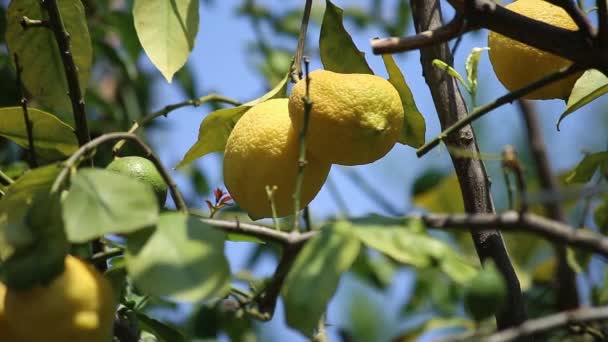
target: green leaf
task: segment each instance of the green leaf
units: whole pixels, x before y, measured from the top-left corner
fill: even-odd
[[[454,172],[453,174],[446,176],[433,187],[422,192],[416,193],[412,200],[412,201],[416,206],[431,212],[456,213],[464,212],[464,205],[457,176]]]
[[[604,201],[594,210],[594,220],[597,227],[602,234],[608,234],[608,197],[605,197]]]
[[[339,73],[352,73],[373,74],[373,72],[365,60],[364,53],[358,50],[349,34],[345,29],[343,25],[343,10],[333,4],[331,1],[327,0],[325,12],[321,27],[319,42],[321,61],[325,69],[331,71]]]
[[[59,49],[52,31],[44,28],[23,29],[20,23],[22,17],[26,16],[32,19],[48,19],[48,15],[38,0],[19,0],[10,2],[7,14],[8,20],[6,39],[10,55],[18,54],[20,63],[23,68],[22,79],[25,86],[37,101],[59,112],[71,112],[72,108],[69,99],[67,81]],[[59,0],[58,5],[65,26],[70,36],[71,52],[78,70],[79,82],[83,96],[88,83],[93,53],[84,9],[80,0]]]
[[[566,109],[560,116],[557,122],[557,128],[559,131],[561,121],[573,112],[599,97],[608,92],[608,78],[601,72],[594,69],[586,71],[576,82],[568,99]]]
[[[0,198],[0,258],[4,259],[13,252],[14,249],[24,247],[33,243],[35,239],[35,235],[27,228],[26,217],[28,210],[38,199],[47,197],[53,182],[61,169],[59,168],[58,164],[52,164],[47,166],[31,170],[27,172],[8,188],[4,197]]]
[[[567,184],[578,183],[585,183],[589,181],[592,177],[598,168],[605,170],[608,166],[608,151],[603,152],[599,152],[586,155],[577,165],[574,169],[567,174],[565,180]]]
[[[286,281],[284,292],[286,319],[288,325],[293,328],[310,337],[317,326],[319,320],[325,311],[329,301],[336,291],[341,274],[350,268],[359,253],[360,243],[350,229],[350,224],[346,222],[339,222],[325,228],[305,245],[296,259]]]
[[[417,108],[412,92],[407,84],[404,76],[391,55],[385,53],[382,57],[389,76],[388,80],[397,90],[400,96],[404,112],[404,119],[402,132],[399,138],[399,142],[416,148],[422,146],[425,140],[426,124],[423,116]]]
[[[147,315],[139,311],[136,311],[136,316],[143,330],[151,333],[159,338],[158,342],[185,342],[186,340],[185,336],[181,332],[175,328],[167,324],[150,317]]]
[[[78,149],[78,143],[72,127],[62,121],[55,116],[46,112],[33,108],[28,108],[29,119],[32,124],[32,130],[36,155],[48,159],[56,159],[70,155]],[[0,109],[0,135],[12,141],[25,148],[29,148],[29,144],[23,111],[21,107],[6,107]]]
[[[151,186],[128,176],[101,169],[85,169],[80,171],[73,177],[71,188],[63,204],[63,212],[68,238],[72,243],[82,243],[110,233],[129,233],[154,224],[158,221],[158,203]]]
[[[440,262],[439,266],[440,270],[453,280],[455,282],[459,284],[464,284],[471,280],[478,272],[476,268],[469,262],[463,257],[457,253],[452,249],[448,246],[444,255]]]
[[[185,64],[193,48],[198,30],[199,18],[199,0],[135,0],[133,6],[134,25],[141,44],[149,58],[166,79],[171,82],[174,74]]]
[[[477,77],[478,71],[478,66],[481,54],[485,51],[490,49],[486,47],[483,48],[475,47],[467,57],[465,64],[465,68],[467,73],[468,84],[470,85],[470,89],[471,95],[475,94],[477,89],[478,83]]]
[[[448,73],[451,76],[455,78],[464,86],[467,91],[467,92],[471,93],[470,87],[462,77],[454,68],[450,66],[446,63],[438,59],[434,59],[432,63],[432,65],[441,70]]]
[[[223,151],[228,137],[236,123],[247,110],[255,105],[270,99],[277,98],[284,98],[286,94],[288,75],[286,75],[273,89],[261,97],[237,107],[220,109],[207,115],[200,125],[198,140],[189,150],[175,168],[177,169],[182,167],[209,153]]]
[[[166,213],[161,215],[157,226],[145,243],[141,244],[139,240],[129,236],[126,257],[128,273],[140,289],[148,294],[158,296],[167,296],[175,300],[192,302],[221,297],[227,294],[230,288],[230,269],[224,253],[224,234],[194,218],[190,218],[184,213]]]

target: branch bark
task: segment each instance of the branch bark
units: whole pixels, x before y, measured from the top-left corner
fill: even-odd
[[[471,233],[480,260],[492,259],[505,277],[508,287],[507,305],[496,317],[499,330],[522,323],[527,317],[525,306],[518,280],[500,232],[493,227],[487,227],[486,230]],[[431,65],[434,58],[452,64],[453,57],[446,43],[421,49],[421,61],[425,78],[431,91],[441,124],[444,129],[467,115],[466,106],[455,80]],[[484,166],[479,158],[462,158],[451,154],[452,161],[459,181],[465,206],[465,210],[469,213],[491,213],[495,211],[490,192],[490,186]],[[443,26],[440,4],[438,0],[411,0],[416,32],[422,32]],[[452,145],[476,157],[479,153],[472,127],[468,125],[448,136],[446,140]]]
[[[526,130],[532,154],[535,161],[536,170],[541,187],[543,191],[552,192],[557,192],[558,185],[551,171],[550,163],[545,150],[543,139],[537,115],[531,102],[524,100],[518,100],[518,106],[526,125]],[[563,244],[557,243],[554,245],[557,261],[557,272],[553,284],[556,291],[555,296],[556,303],[559,310],[565,310],[574,309],[579,306],[579,300],[575,273],[569,265],[567,261],[567,253],[566,248]],[[544,206],[548,217],[556,221],[566,222],[565,216],[560,202],[545,202]]]

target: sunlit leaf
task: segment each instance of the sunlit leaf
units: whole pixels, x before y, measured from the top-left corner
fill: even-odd
[[[345,29],[343,25],[343,10],[336,6],[331,1],[326,0],[326,7],[320,32],[319,45],[321,61],[325,69],[331,71],[339,73],[352,73],[373,74],[373,72],[365,60],[364,53],[358,50],[351,37]]]
[[[7,14],[8,20],[6,39],[10,55],[18,54],[20,63],[23,67],[22,80],[25,86],[37,101],[59,112],[71,112],[72,109],[68,95],[68,85],[59,49],[52,31],[44,28],[23,29],[20,23],[21,19],[25,16],[32,19],[48,19],[48,15],[38,0],[20,0],[10,2]],[[71,52],[77,67],[81,90],[84,93],[88,83],[92,59],[92,48],[84,8],[80,0],[58,0],[58,6],[65,26],[70,36]]]
[[[129,233],[157,223],[158,217],[158,203],[151,186],[128,176],[107,170],[95,169],[82,169],[72,179],[72,184],[63,204],[63,214],[69,241],[77,243],[82,243],[110,233]]]
[[[608,92],[608,78],[601,72],[594,69],[586,71],[576,82],[568,99],[566,109],[560,116],[557,122],[557,129],[560,130],[560,124],[564,118],[568,116],[575,111]]]
[[[473,95],[476,92],[478,84],[477,79],[478,70],[478,66],[481,55],[483,51],[490,50],[487,47],[483,48],[475,47],[467,57],[465,64],[465,70],[466,68],[468,82],[470,86],[470,90]]]
[[[146,53],[152,62],[170,83],[174,75],[186,62],[190,53],[194,47],[195,39],[198,31],[199,17],[199,0],[135,0],[133,6],[133,15],[135,28],[139,39]]]
[[[417,206],[425,209],[430,212],[453,213],[460,213],[464,211],[464,206],[458,179],[455,173],[443,178],[436,186],[418,194],[413,197],[412,202]]]
[[[573,170],[568,173],[565,180],[567,184],[580,183],[585,183],[589,181],[598,168],[605,170],[608,168],[608,151],[604,152],[591,153],[585,156],[577,165]]]
[[[78,143],[72,127],[62,121],[55,116],[46,112],[33,108],[28,108],[29,119],[33,126],[32,132],[36,156],[42,157],[48,159],[56,159],[70,155],[78,149]],[[25,148],[29,148],[28,136],[24,118],[24,114],[21,107],[8,107],[4,108],[0,108],[0,135],[12,141]]]
[[[434,59],[431,64],[438,69],[448,73],[451,76],[455,78],[464,86],[466,90],[470,93],[470,88],[466,81],[463,78],[454,68],[450,66],[446,63],[438,59]]]
[[[126,256],[127,268],[137,287],[149,294],[159,296],[166,296],[178,301],[194,302],[212,298],[218,298],[226,295],[230,287],[230,269],[224,253],[224,234],[194,218],[190,218],[186,215],[181,213],[166,213],[161,215],[157,226],[145,240],[129,236]]]
[[[237,107],[221,109],[208,114],[200,125],[198,139],[196,143],[191,147],[183,158],[175,168],[180,168],[209,153],[223,151],[229,135],[236,123],[248,109],[257,104],[273,98],[284,98],[286,94],[288,75],[286,75],[273,89],[261,97]]]
[[[416,148],[422,146],[425,140],[426,124],[424,118],[418,109],[415,102],[412,92],[407,84],[404,76],[391,55],[385,53],[382,57],[389,76],[389,82],[396,88],[399,93],[404,110],[404,117],[403,128],[399,140],[400,143],[409,145]]]
[[[346,222],[339,222],[324,229],[304,246],[291,269],[285,284],[284,293],[286,320],[288,325],[307,336],[311,336],[325,310],[327,305],[337,288],[341,274],[350,268],[359,253],[360,243],[350,229],[350,224]]]

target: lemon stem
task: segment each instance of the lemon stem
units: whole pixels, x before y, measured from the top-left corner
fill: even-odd
[[[309,59],[305,56],[304,58],[306,91],[304,98],[303,96],[304,110],[303,125],[299,135],[299,143],[300,145],[298,163],[298,173],[296,178],[296,182],[294,196],[294,221],[293,230],[295,231],[299,230],[299,223],[300,219],[299,215],[301,191],[305,167],[307,163],[306,156],[307,144],[306,140],[308,129],[310,113],[312,108],[312,102],[309,96],[309,86],[310,82],[309,73]]]
[[[271,187],[267,184],[265,188],[266,190],[267,196],[271,207],[272,215],[273,225],[276,230],[280,230],[280,228],[278,222],[278,217],[276,209],[276,207],[274,199],[274,194],[277,189],[276,185]]]

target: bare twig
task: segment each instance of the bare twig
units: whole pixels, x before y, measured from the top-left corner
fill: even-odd
[[[307,32],[308,26],[312,5],[313,0],[306,0],[301,24],[299,32],[297,49],[296,50],[290,72],[291,80],[294,84],[302,78],[302,58],[303,58]]]
[[[461,118],[456,122],[444,130],[437,136],[418,149],[416,153],[418,157],[423,156],[444,140],[451,134],[466,126],[491,111],[507,103],[509,103],[546,85],[563,79],[581,70],[581,68],[575,65],[573,65],[551,74],[505,95],[483,106],[477,108],[468,115]]]
[[[307,149],[307,135],[309,123],[309,119],[313,104],[309,95],[309,87],[310,83],[309,72],[309,62],[308,58],[304,58],[305,72],[305,86],[306,84],[305,96],[303,97],[304,111],[303,124],[300,132],[299,133],[299,154],[297,166],[297,173],[294,195],[294,221],[293,230],[297,231],[299,229],[300,215],[299,217],[301,192],[305,169],[308,162],[306,157]]]
[[[69,90],[69,96],[71,101],[75,124],[75,132],[80,146],[87,144],[90,140],[90,133],[88,127],[84,100],[79,82],[78,71],[71,50],[70,38],[69,34],[66,30],[57,4],[57,0],[45,0],[41,3],[47,11],[49,16],[49,23],[55,37],[63,64]],[[90,164],[92,165],[92,158]]]
[[[503,150],[503,155],[502,166],[505,171],[510,170],[515,176],[517,188],[520,200],[520,212],[528,212],[528,202],[526,193],[527,189],[523,168],[520,163],[515,150],[511,145],[507,145]]]
[[[460,15],[456,15],[449,23],[436,29],[424,31],[413,36],[405,37],[376,38],[371,40],[371,46],[374,54],[385,54],[410,50],[417,49],[439,43],[445,42],[457,37],[458,36],[463,33],[464,23],[463,17]]]
[[[135,122],[127,132],[130,133],[135,133],[140,127],[144,126],[161,116],[166,116],[171,112],[177,109],[188,106],[198,107],[209,102],[214,102],[231,104],[236,106],[241,104],[239,101],[216,94],[211,94],[198,98],[200,99],[189,100],[166,106],[160,110],[145,116],[139,120]],[[113,150],[114,155],[118,155],[125,141],[121,140],[114,145]]]
[[[551,171],[550,163],[546,152],[541,130],[537,115],[531,102],[523,100],[519,100],[518,105],[524,120],[530,148],[535,161],[538,178],[543,191],[558,192],[558,185]],[[555,244],[554,246],[557,258],[557,276],[552,283],[556,289],[555,298],[559,310],[566,310],[573,309],[579,306],[576,278],[576,274],[569,265],[567,261],[567,252],[565,246],[561,244]],[[543,205],[547,213],[548,217],[556,221],[566,222],[565,216],[562,209],[560,202],[548,202]],[[576,7],[573,2],[567,1],[569,3]]]
[[[482,213],[491,214],[495,211],[489,188],[490,184],[486,172],[485,167],[479,157],[479,152],[473,131],[470,125],[465,124],[454,130],[446,139],[449,145],[469,154],[475,158],[464,158],[454,154],[450,154],[459,182],[466,211],[470,213]],[[496,318],[499,329],[503,329],[523,322],[527,317],[525,306],[518,279],[503,241],[501,233],[494,227],[489,227],[482,231],[470,231],[478,256],[482,262],[488,259],[492,259],[505,278],[508,290],[506,302]],[[434,67],[432,63],[433,59],[439,59],[451,65],[454,60],[446,43],[431,46],[421,49],[421,61],[425,78],[431,92],[436,109],[443,129],[447,128],[457,121],[466,120],[467,108],[456,81],[452,78],[444,76],[444,72]],[[434,29],[443,25],[441,15],[441,3],[436,0],[411,0],[416,31],[420,32]]]
[[[430,227],[445,229],[468,229],[477,231],[481,231],[489,229],[496,229],[527,232],[542,236],[552,241],[558,242],[577,247],[603,255],[608,257],[608,238],[600,234],[587,230],[575,229],[568,225],[561,222],[542,217],[534,214],[528,213],[521,214],[514,211],[509,211],[501,214],[429,214],[422,217],[423,221]]]
[[[27,137],[28,139],[28,149],[29,161],[30,167],[35,168],[38,166],[34,142],[33,131],[33,124],[29,117],[29,112],[27,104],[27,99],[25,94],[25,90],[21,80],[22,70],[19,60],[18,56],[15,52],[14,57],[14,61],[16,69],[16,77],[17,85],[21,95],[20,103],[22,108]]]
[[[65,183],[69,175],[71,169],[75,168],[79,162],[85,159],[89,159],[94,153],[98,146],[110,141],[123,140],[129,140],[135,143],[144,152],[144,156],[152,161],[170,190],[173,199],[177,207],[180,211],[187,212],[187,207],[183,198],[171,176],[158,157],[153,152],[140,138],[133,134],[129,133],[110,133],[99,136],[82,146],[65,161],[63,169],[61,170],[51,188],[51,192],[59,191]]]
[[[529,320],[518,326],[508,329],[486,336],[473,336],[470,334],[440,340],[444,342],[470,341],[473,337],[475,341],[484,342],[500,342],[519,341],[524,338],[557,330],[566,328],[570,326],[593,322],[604,321],[608,319],[608,306],[593,308],[583,308],[571,311],[566,311],[536,319]]]

